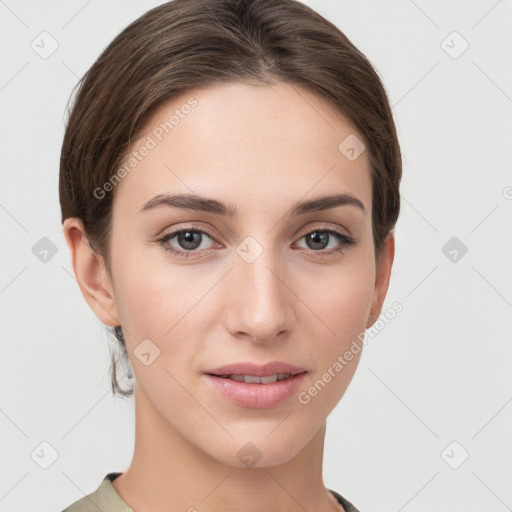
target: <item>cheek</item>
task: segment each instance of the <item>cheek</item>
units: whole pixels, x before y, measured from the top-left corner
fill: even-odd
[[[362,353],[365,328],[368,316],[370,312],[374,285],[374,268],[371,261],[360,258],[357,263],[347,265],[335,272],[331,269],[329,278],[324,286],[317,282],[318,294],[308,296],[310,307],[317,315],[307,315],[307,325],[302,324],[303,329],[308,332],[308,338],[314,340],[316,350],[309,355],[315,370],[315,376],[298,396],[299,403],[305,405],[310,414],[323,418],[329,414],[343,396],[355,373]]]
[[[197,291],[187,286],[187,281],[179,271],[171,273],[169,268],[159,268],[155,266],[138,266],[139,258],[119,264],[118,272],[120,285],[116,291],[116,299],[123,329],[126,327],[125,338],[127,348],[137,383],[153,403],[158,396],[167,397],[168,406],[161,405],[172,409],[171,404],[188,403],[182,389],[172,377],[189,367],[188,357],[196,351],[199,341],[197,316],[198,308],[193,308],[193,304],[198,302]],[[163,408],[160,413],[166,413]]]
[[[316,282],[316,289],[312,283],[308,283],[309,291],[303,291],[308,299],[306,303],[311,304],[311,311],[316,314],[307,317],[318,324],[318,332],[324,332],[329,345],[339,348],[343,345],[349,343],[366,329],[367,318],[370,313],[374,288],[374,268],[372,263],[363,259],[340,267],[336,271],[332,268],[326,271],[326,275]]]
[[[146,338],[154,339],[159,345],[188,330],[188,339],[193,338],[198,325],[209,322],[204,309],[208,299],[204,300],[218,280],[218,273],[201,271],[194,265],[177,265],[168,259],[164,249],[131,244],[129,238],[120,236],[114,245],[112,256],[116,301],[122,325],[127,331],[127,343],[136,344]],[[312,273],[304,272],[294,278],[297,296],[302,299],[296,303],[295,308],[299,321],[308,336],[318,340],[319,335],[325,340],[328,353],[342,348],[364,331],[371,306],[374,284],[374,262],[361,245],[359,250],[353,252],[341,265],[326,265]],[[119,229],[120,233],[130,231]],[[304,310],[304,316],[298,310]]]
[[[113,270],[114,274],[116,302],[123,326],[128,330],[127,342],[131,337],[131,343],[136,344],[146,337],[154,340],[161,347],[193,324],[202,308],[195,308],[214,283],[213,278],[201,277],[193,266],[177,266],[166,260],[165,255],[154,249],[138,249],[134,247],[132,251],[127,251],[114,262]]]
[[[112,256],[112,268],[116,303],[120,316],[122,325],[130,334],[126,338],[132,338],[132,343],[136,343],[138,339],[150,338],[162,335],[171,325],[172,318],[166,319],[165,310],[173,311],[176,305],[178,294],[175,290],[178,283],[169,282],[162,270],[148,258],[149,251],[140,245],[130,244],[128,237],[119,236],[113,245]],[[127,226],[124,232],[129,232]],[[117,231],[123,233],[123,228]]]

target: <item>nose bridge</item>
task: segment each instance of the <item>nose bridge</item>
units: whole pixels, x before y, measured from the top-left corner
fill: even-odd
[[[283,331],[289,328],[290,314],[289,293],[287,293],[282,262],[271,241],[271,237],[267,237],[264,242],[248,236],[236,249],[237,253],[232,274],[234,292],[230,303],[229,322],[229,328],[233,334],[247,333],[254,341],[263,342],[270,341]]]

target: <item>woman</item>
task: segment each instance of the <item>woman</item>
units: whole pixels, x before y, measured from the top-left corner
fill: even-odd
[[[69,119],[62,148],[59,188],[64,232],[81,292],[98,318],[114,331],[124,360],[134,372],[134,387],[122,390],[113,357],[112,383],[115,394],[135,395],[136,439],[133,459],[127,471],[107,474],[96,491],[69,506],[65,511],[231,511],[273,510],[358,511],[348,499],[323,485],[322,464],[326,419],[346,391],[359,361],[365,331],[379,317],[387,291],[394,254],[394,229],[399,213],[400,149],[386,92],[371,64],[335,26],[303,4],[292,0],[175,0],[150,10],[118,35],[82,79]]]

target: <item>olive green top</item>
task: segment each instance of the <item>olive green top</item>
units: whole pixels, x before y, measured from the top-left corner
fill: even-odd
[[[117,493],[111,482],[122,473],[114,472],[106,475],[97,490],[85,496],[64,509],[62,512],[134,512],[121,498]],[[360,512],[357,508],[335,491],[328,489],[338,501],[342,505],[346,512]]]

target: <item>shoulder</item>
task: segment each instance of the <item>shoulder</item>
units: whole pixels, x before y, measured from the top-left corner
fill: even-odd
[[[121,474],[119,473],[110,473],[105,476],[97,489],[93,492],[85,496],[66,507],[62,512],[98,512],[99,509],[103,512],[134,512],[120,499],[112,485],[112,480]]]
[[[357,508],[349,501],[337,492],[333,490],[329,489],[330,491],[341,505],[342,505],[345,511],[346,512],[360,512],[358,508]]]

